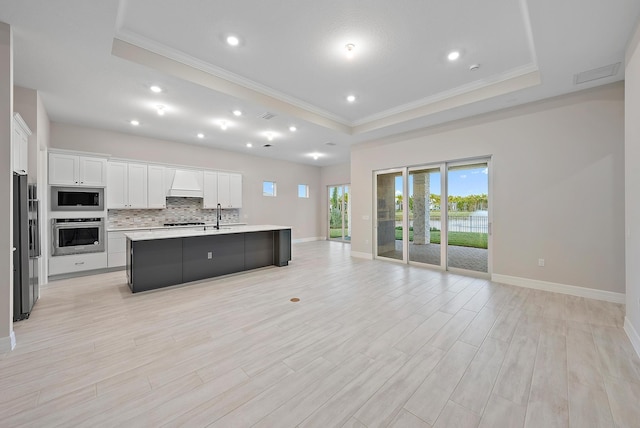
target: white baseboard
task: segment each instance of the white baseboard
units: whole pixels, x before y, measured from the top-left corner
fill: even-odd
[[[625,317],[624,326],[624,330],[629,338],[638,356],[640,357],[640,336],[637,331],[631,323],[627,317]]]
[[[12,330],[10,336],[0,338],[0,353],[10,352],[11,351],[15,348],[16,343],[15,334]]]
[[[293,244],[298,243],[308,242],[324,240],[324,237],[309,237],[305,238],[293,239],[292,242]]]
[[[511,285],[547,291],[570,295],[621,304],[625,304],[625,294],[570,285],[518,277],[498,274],[492,274],[491,279],[492,281]]]
[[[350,255],[352,256],[350,257],[365,259],[369,260],[373,260],[373,254],[369,253],[351,251]]]

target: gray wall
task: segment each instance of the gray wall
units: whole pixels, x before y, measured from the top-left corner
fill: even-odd
[[[12,312],[13,306],[13,293],[12,248],[13,244],[12,233],[12,179],[11,156],[11,145],[13,106],[13,52],[11,28],[8,24],[0,22],[0,171],[4,171],[4,178],[0,178],[0,201],[6,201],[0,205],[0,242],[4,244],[0,248],[0,353],[10,351],[13,332]]]
[[[292,226],[293,239],[311,239],[323,236],[320,227],[320,214],[319,203],[321,171],[319,167],[276,160],[239,153],[219,150],[193,145],[189,145],[119,133],[52,122],[51,127],[51,147],[55,148],[109,154],[115,157],[145,161],[241,172],[243,176],[243,206],[240,213],[240,221],[252,224],[268,224]],[[277,182],[277,197],[262,197],[262,184],[264,180]],[[311,197],[307,199],[297,198],[297,184],[309,184]]]
[[[636,350],[640,355],[640,344],[637,335],[640,329],[640,190],[640,98],[640,20],[635,35],[627,48],[625,92],[625,163],[626,215],[626,319],[630,326],[624,325],[629,333],[629,326],[635,330]]]
[[[373,238],[373,171],[389,168],[492,155],[493,237],[493,273],[623,293],[625,289],[624,260],[624,89],[622,82],[451,123],[410,135],[398,136],[393,139],[354,146],[351,153],[351,173],[353,218],[352,249],[355,253],[371,254]],[[545,258],[545,267],[538,267],[538,258]]]

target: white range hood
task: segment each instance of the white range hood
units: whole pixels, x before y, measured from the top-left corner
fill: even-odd
[[[178,169],[175,172],[171,187],[166,196],[173,197],[192,197],[203,198],[203,191],[196,177],[195,172],[191,171]]]

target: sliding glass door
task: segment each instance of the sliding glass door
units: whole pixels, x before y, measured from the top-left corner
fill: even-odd
[[[488,198],[489,191],[488,170],[488,161],[476,163],[453,164],[447,165],[447,191],[448,199],[447,222],[447,267],[480,272],[488,272],[489,203]]]
[[[459,270],[489,274],[490,211],[489,202],[489,158],[471,161],[452,162],[382,171],[375,173],[376,226],[375,243],[376,257],[429,265],[445,270]]]
[[[404,256],[405,252],[404,247],[405,238],[404,221],[404,215],[406,202],[403,197],[404,193],[404,174],[403,170],[392,170],[376,173],[376,194],[375,198],[377,206],[376,217],[376,256],[396,260],[404,261]]]
[[[350,242],[351,236],[351,219],[349,201],[349,185],[345,184],[346,185],[328,186],[329,209],[328,214],[328,223],[329,227],[328,234],[329,239],[339,241]]]
[[[442,189],[440,166],[409,168],[409,202],[408,206],[409,222],[409,261],[441,266],[442,262],[442,249],[440,244],[441,234],[441,213],[440,202]]]

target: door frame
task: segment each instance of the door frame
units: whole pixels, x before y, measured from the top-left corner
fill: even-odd
[[[484,278],[490,278],[492,273],[493,255],[493,182],[492,155],[483,156],[446,161],[421,164],[373,171],[372,177],[373,187],[373,249],[373,258],[397,263],[414,265],[437,270]],[[488,205],[487,272],[481,272],[448,266],[448,220],[449,216],[448,199],[448,167],[455,166],[473,165],[479,163],[486,163],[488,170],[487,178],[488,196]],[[409,260],[409,171],[440,167],[441,184],[441,223],[441,261],[440,265],[435,265]],[[402,222],[403,228],[402,260],[378,255],[378,211],[377,207],[378,195],[377,176],[386,174],[400,172],[403,176],[403,218]]]
[[[326,213],[327,217],[327,240],[335,242],[351,243],[350,239],[345,239],[345,203],[344,199],[345,191],[345,187],[351,190],[351,183],[342,183],[344,184],[328,185],[326,187],[326,195],[325,202],[329,201],[331,196],[330,193],[330,189],[335,187],[342,188],[341,217],[341,222],[342,236],[340,239],[336,238],[331,238],[331,214],[330,210]],[[347,220],[350,228],[352,218],[350,218]],[[347,212],[347,217],[351,217],[350,206],[348,214]]]

